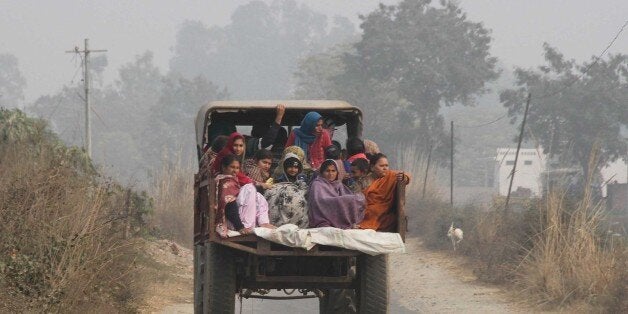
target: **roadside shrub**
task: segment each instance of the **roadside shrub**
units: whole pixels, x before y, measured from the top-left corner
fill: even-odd
[[[18,110],[0,110],[0,291],[1,311],[16,312],[79,312],[84,310],[97,311],[130,311],[129,303],[118,301],[133,299],[126,288],[132,283],[133,255],[137,249],[131,237],[125,238],[125,229],[129,226],[132,230],[142,223],[130,218],[143,215],[147,209],[138,207],[128,199],[120,186],[112,182],[107,182],[97,174],[90,161],[80,149],[65,147],[47,128],[43,121],[29,118]],[[141,194],[129,193],[136,198],[146,200]],[[16,302],[2,300],[21,300]]]
[[[494,283],[504,283],[514,278],[514,270],[517,264],[525,254],[530,245],[529,237],[532,232],[530,221],[533,220],[533,211],[529,209],[523,212],[510,212],[504,215],[503,208],[498,205],[492,208],[482,208],[472,205],[467,205],[463,207],[451,207],[450,204],[436,199],[424,199],[412,203],[418,205],[417,209],[415,226],[424,243],[430,249],[453,250],[451,242],[447,237],[447,232],[452,222],[464,231],[464,240],[458,244],[457,253],[470,257],[474,262],[474,271],[481,280]]]
[[[488,282],[509,284],[517,288],[523,298],[533,303],[590,312],[600,312],[623,313],[628,312],[628,246],[626,236],[607,231],[609,226],[601,203],[594,203],[591,191],[586,191],[578,199],[556,190],[541,199],[511,199],[511,210],[504,212],[505,197],[495,197],[489,207],[482,207],[472,204],[460,207],[452,207],[444,198],[438,188],[436,170],[429,169],[425,197],[422,192],[427,160],[412,146],[398,151],[397,157],[401,168],[411,173],[413,180],[407,191],[407,208],[411,217],[409,229],[419,236],[427,247],[432,249],[453,250],[446,233],[452,222],[464,231],[464,240],[460,243],[456,252],[469,258],[479,279]]]
[[[189,248],[193,247],[193,223],[194,216],[193,212],[194,204],[193,173],[191,162],[186,164],[178,157],[173,161],[163,160],[161,170],[156,176],[151,188],[151,194],[154,200],[154,214],[152,218],[151,224],[156,233],[161,237],[170,239]]]
[[[465,209],[462,216],[466,227],[464,243],[460,245],[460,252],[476,261],[474,271],[481,280],[494,283],[502,283],[511,281],[514,277],[516,266],[526,253],[526,249],[530,248],[531,243],[529,239],[532,232],[533,212],[530,207],[522,211],[513,211],[505,212],[500,199],[495,199],[493,207],[486,210],[469,205]]]
[[[539,231],[532,240],[533,245],[517,270],[516,283],[524,294],[534,297],[535,302],[541,304],[562,305],[577,301],[582,301],[610,312],[620,312],[628,310],[626,300],[628,285],[628,245],[620,238],[615,241],[609,241],[611,236],[599,228],[605,217],[601,204],[592,202],[590,195],[587,191],[582,200],[573,207],[569,206],[564,193],[554,190],[544,201],[540,209],[539,222]]]

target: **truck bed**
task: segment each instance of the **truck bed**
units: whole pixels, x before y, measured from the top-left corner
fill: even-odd
[[[275,243],[253,235],[239,236],[225,239],[218,236],[213,226],[216,226],[215,216],[216,192],[216,183],[212,180],[206,180],[204,184],[196,179],[195,186],[195,243],[212,242],[238,250],[253,254],[259,256],[335,256],[339,257],[352,256],[359,256],[361,252],[331,246],[315,245],[310,251],[300,248],[294,248]],[[404,242],[407,226],[407,218],[405,214],[405,185],[398,184],[396,190],[396,196],[395,205],[393,210],[397,213],[397,225],[395,231],[400,234]]]
[[[254,235],[245,235],[224,239],[217,237],[211,241],[219,244],[246,252],[260,256],[345,256],[357,256],[363,253],[358,251],[345,249],[331,246],[315,245],[311,250],[307,250],[300,248],[294,248],[272,242]]]

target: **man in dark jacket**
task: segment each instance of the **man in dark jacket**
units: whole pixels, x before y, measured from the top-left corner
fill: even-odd
[[[251,136],[246,138],[246,156],[253,156],[255,152],[261,149],[267,149],[273,151],[276,145],[278,148],[283,149],[283,144],[277,143],[277,139],[281,139],[281,134],[287,132],[281,132],[282,128],[281,125],[286,107],[282,103],[276,106],[276,115],[274,120],[270,125],[266,122],[258,123],[252,126]]]

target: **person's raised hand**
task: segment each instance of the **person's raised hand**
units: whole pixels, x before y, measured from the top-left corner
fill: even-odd
[[[285,113],[286,107],[284,104],[278,104],[276,108],[276,115],[275,122],[280,125],[281,125],[282,120]]]

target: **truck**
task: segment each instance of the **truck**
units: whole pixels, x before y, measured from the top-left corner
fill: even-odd
[[[359,313],[387,313],[389,299],[388,280],[388,259],[386,254],[372,256],[356,251],[330,246],[317,245],[309,250],[289,247],[268,241],[253,234],[221,239],[215,230],[216,221],[217,193],[216,181],[200,171],[194,176],[194,313],[234,313],[236,297],[288,300],[302,298],[319,298],[320,313],[328,313],[333,306],[332,291],[349,291],[354,301],[355,310]],[[339,129],[334,137],[362,137],[362,110],[344,101],[320,100],[292,100],[287,101],[213,101],[201,107],[195,121],[197,153],[200,159],[211,135],[212,124],[231,124],[242,130],[261,121],[273,121],[277,103],[285,104],[286,110],[282,124],[290,132],[294,126],[298,126],[305,115],[311,111],[316,111],[326,119],[331,118]],[[397,218],[395,230],[405,242],[407,223],[405,211],[405,185],[398,183],[396,189],[396,197],[393,210]],[[284,295],[269,294],[272,290],[283,291]]]

